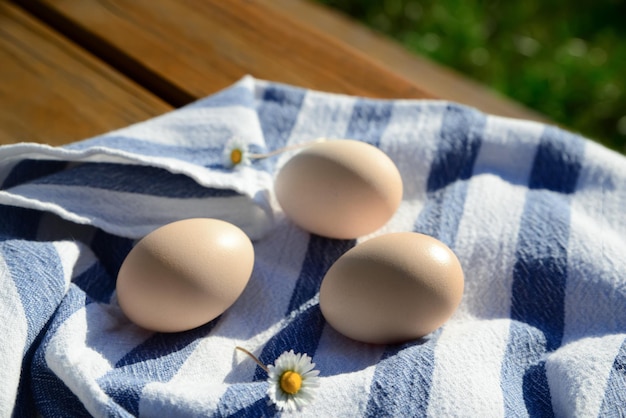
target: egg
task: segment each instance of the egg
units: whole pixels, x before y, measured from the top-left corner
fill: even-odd
[[[395,213],[401,201],[403,189],[401,175],[392,160],[378,148],[360,141],[343,139],[314,143],[289,159],[280,170],[275,179],[275,191],[277,200],[285,214],[296,224],[307,231],[330,238],[345,239],[352,239],[372,232],[383,226]]]
[[[116,287],[118,303],[125,315],[137,325],[150,330],[164,332],[176,332],[192,329],[213,320],[231,306],[244,290],[252,273],[254,261],[254,253],[251,241],[241,229],[227,222],[218,219],[194,218],[174,222],[161,227],[141,239],[127,255],[118,273]]]
[[[331,267],[323,278],[319,295],[320,309],[327,322],[336,330],[354,340],[376,344],[402,343],[425,336],[438,328],[454,313],[462,298],[464,283],[463,271],[456,255],[444,244],[435,238],[422,234],[410,232],[398,232],[379,236],[359,244],[342,255]]]

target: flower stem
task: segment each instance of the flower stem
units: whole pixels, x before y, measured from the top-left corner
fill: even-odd
[[[266,153],[249,154],[249,158],[254,159],[262,159],[267,158],[289,151],[297,149],[306,147],[316,143],[324,142],[328,139],[324,138],[318,138],[318,139],[298,144],[289,145]]]
[[[269,370],[267,366],[260,362],[260,360],[249,351],[243,347],[237,346],[234,348],[245,353],[253,359],[258,366],[262,368],[265,372],[269,373]]]

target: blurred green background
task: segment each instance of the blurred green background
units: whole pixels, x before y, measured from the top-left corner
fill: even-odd
[[[365,24],[394,38],[411,50],[452,68],[536,110],[568,129],[600,142],[622,153],[626,153],[626,0],[531,0],[515,1],[493,0],[316,0],[353,16]]]

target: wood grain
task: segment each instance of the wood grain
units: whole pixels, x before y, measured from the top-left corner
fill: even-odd
[[[148,88],[178,107],[190,100],[208,95],[226,87],[247,74],[263,79],[288,83],[319,90],[370,97],[401,98],[416,98],[431,97],[422,88],[372,59],[362,52],[319,30],[302,24],[301,20],[286,15],[255,0],[96,0],[92,1],[54,0],[20,0],[20,4],[50,23],[71,38],[130,76],[139,83],[149,79]]]
[[[65,39],[12,4],[0,0],[0,144],[5,144],[26,141],[58,145],[85,138],[143,120],[168,111],[171,107]]]
[[[545,122],[549,122],[547,118],[538,112],[528,108],[461,74],[405,49],[396,42],[356,22],[349,17],[310,0],[257,0],[267,7],[274,9],[291,18],[302,18],[303,23],[329,35],[366,54],[372,59],[391,68],[399,75],[416,84],[433,96],[469,105],[491,114]]]

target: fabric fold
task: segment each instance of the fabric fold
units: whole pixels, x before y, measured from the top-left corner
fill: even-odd
[[[254,239],[260,238],[272,226],[273,216],[269,193],[272,181],[271,175],[261,168],[251,166],[229,171],[223,164],[222,153],[226,144],[234,138],[239,138],[251,147],[261,150],[267,149],[257,114],[253,106],[255,90],[254,79],[247,77],[230,88],[215,95],[150,120],[79,142],[60,147],[24,143],[0,147],[0,158],[3,162],[0,172],[0,203],[51,212],[73,222],[92,225],[112,233],[138,239],[159,226],[181,218],[198,217],[214,217],[226,220],[240,227]],[[91,192],[96,189],[102,191],[99,196]]]

